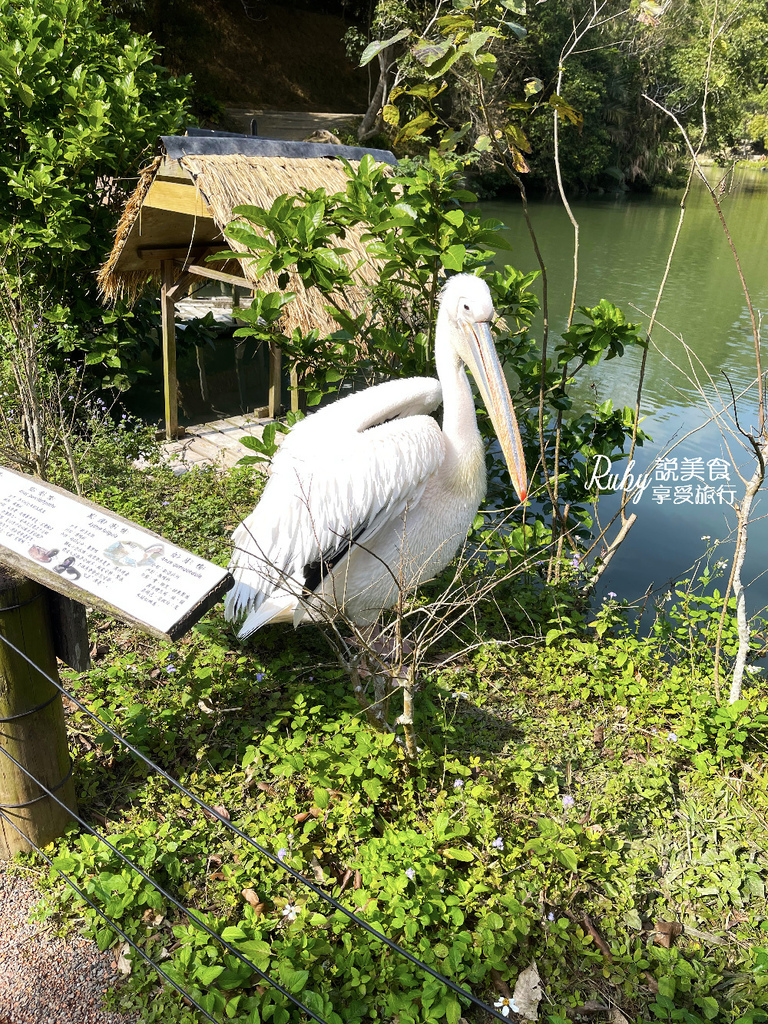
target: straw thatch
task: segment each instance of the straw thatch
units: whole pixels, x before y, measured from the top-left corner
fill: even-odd
[[[252,155],[241,153],[203,153],[204,141],[196,140],[198,152],[175,154],[171,172],[178,181],[185,176],[207,208],[208,217],[187,217],[188,224],[182,224],[178,215],[169,214],[166,219],[169,225],[174,216],[173,230],[168,230],[168,244],[227,245],[234,251],[243,252],[245,247],[224,237],[223,231],[233,219],[233,209],[239,205],[253,205],[268,209],[278,196],[324,187],[328,192],[345,190],[347,180],[343,165],[339,160],[323,155],[293,159],[289,157]],[[154,182],[164,177],[170,164],[168,154],[145,169],[117,227],[114,247],[98,276],[99,287],[106,299],[114,301],[121,296],[133,300],[158,274],[158,264],[143,267],[138,261],[140,244],[148,235],[142,235],[142,209]],[[338,326],[324,308],[327,300],[313,290],[307,292],[297,274],[291,274],[286,290],[296,291],[296,300],[288,307],[282,327],[288,333],[298,326],[304,333],[317,326],[324,335]],[[377,266],[367,256],[358,232],[350,229],[338,244],[351,251],[345,257],[358,283],[334,299],[343,307],[358,313],[364,301],[365,286],[377,276]],[[234,260],[224,263],[217,261],[210,266],[257,282],[251,260]],[[162,211],[154,210],[151,239],[159,248],[164,244]],[[275,275],[268,273],[258,280],[258,287],[271,291],[280,290]],[[333,149],[318,145],[318,151]],[[181,239],[185,226],[187,238]]]
[[[120,298],[127,298],[132,303],[151,278],[145,271],[129,271],[117,272],[117,266],[123,249],[139,216],[142,205],[153,182],[163,158],[158,156],[140,172],[137,186],[127,204],[116,229],[114,245],[107,260],[98,271],[97,280],[101,294],[107,301],[114,303]]]
[[[239,205],[253,205],[268,209],[279,195],[299,193],[303,189],[311,190],[323,187],[329,192],[344,190],[347,180],[343,166],[337,161],[322,158],[294,161],[278,158],[231,156],[189,157],[183,161],[213,211],[217,225],[224,227],[233,219],[232,210]],[[296,326],[305,332],[315,327],[320,328],[321,334],[330,332],[337,326],[325,309],[321,297],[310,298],[298,274],[291,272],[286,290],[296,291],[296,300],[288,309],[286,327],[289,333]],[[358,311],[364,299],[364,291],[361,285],[370,284],[377,277],[377,267],[372,263],[360,241],[360,234],[353,229],[346,232],[345,240],[338,239],[336,243],[351,251],[344,257],[351,269],[357,267],[355,274],[359,284],[336,297],[340,305]],[[260,278],[259,287],[269,291],[280,290],[276,276],[270,272]],[[243,276],[256,281],[252,260],[241,260]],[[228,243],[234,251],[247,252],[246,247],[228,238]]]

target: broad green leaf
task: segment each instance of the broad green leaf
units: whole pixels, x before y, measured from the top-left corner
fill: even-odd
[[[223,965],[212,965],[208,966],[200,965],[195,969],[195,975],[200,982],[205,986],[210,986],[221,974],[224,970]]]
[[[446,251],[441,254],[440,259],[443,266],[447,269],[457,271],[463,271],[467,257],[465,245],[457,243],[450,246]]]
[[[442,851],[442,856],[446,859],[469,863],[474,861],[475,857],[471,851],[463,848],[449,848]]]
[[[401,30],[393,36],[383,41],[373,41],[364,49],[360,62],[360,67],[366,66],[373,58],[388,47],[394,45],[410,36],[413,31],[409,28]]]
[[[578,869],[578,859],[576,853],[569,848],[561,846],[557,846],[555,850],[556,859],[567,869],[574,872]]]

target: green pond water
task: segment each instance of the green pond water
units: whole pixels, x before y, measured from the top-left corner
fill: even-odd
[[[735,516],[727,501],[744,493],[735,471],[737,467],[751,476],[753,466],[742,444],[728,435],[729,452],[707,404],[718,410],[731,399],[726,374],[738,397],[755,382],[755,356],[748,310],[733,258],[709,194],[699,181],[692,191],[648,357],[641,404],[642,428],[654,439],[637,450],[635,472],[645,472],[673,441],[679,442],[668,458],[677,458],[677,468],[658,466],[640,500],[632,508],[638,519],[602,581],[602,595],[612,590],[622,598],[637,599],[651,583],[658,587],[690,575],[692,566],[711,542],[720,539],[716,559],[731,555]],[[682,194],[670,191],[647,196],[574,200],[572,207],[580,226],[580,262],[577,304],[591,306],[604,297],[622,308],[629,320],[647,327],[678,221]],[[728,179],[722,203],[756,312],[768,313],[768,174],[744,169]],[[572,284],[573,230],[562,206],[554,201],[532,203],[530,212],[548,274],[551,333],[556,336],[565,326]],[[611,397],[615,406],[635,405],[642,349],[637,349],[586,372],[573,387],[576,400],[591,392],[601,401]],[[748,598],[751,612],[768,605],[768,491],[755,508],[744,581],[751,581]],[[484,202],[484,212],[508,224],[512,253],[500,253],[500,259],[527,271],[538,267],[518,202]],[[755,425],[758,411],[754,386],[738,403],[740,425],[748,430]],[[617,506],[616,499],[606,495],[600,502],[600,519],[606,522]],[[612,471],[623,473],[627,462],[617,462]],[[717,181],[721,172],[711,168],[711,181]],[[540,319],[533,331],[541,338]]]

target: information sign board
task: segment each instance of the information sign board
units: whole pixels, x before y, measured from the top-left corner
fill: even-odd
[[[0,468],[0,561],[44,585],[81,603],[96,607],[151,634],[176,639],[183,634],[234,585],[230,572],[177,546],[158,535],[65,490],[8,469]]]

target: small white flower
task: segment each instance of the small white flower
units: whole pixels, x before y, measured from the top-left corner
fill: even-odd
[[[517,1014],[521,1013],[519,1008],[513,999],[501,998],[494,1003],[494,1008],[499,1009],[503,1017],[509,1016],[510,1010]]]
[[[670,742],[677,742],[678,738],[676,734],[674,732],[670,732],[669,734],[668,732],[667,740]]]
[[[705,541],[709,541],[711,539],[710,535],[702,535],[701,538],[701,540]]]
[[[491,843],[492,848],[502,851],[504,850],[504,842],[501,836],[497,836]]]
[[[562,797],[562,805],[564,809],[574,806],[575,802],[573,797],[567,794]]]
[[[405,872],[406,876],[411,880],[413,880],[415,876],[415,870],[411,867],[409,867]]]
[[[746,666],[746,671],[751,674],[755,674],[760,672],[760,667],[758,666]]]
[[[460,791],[464,786],[464,781],[458,777],[453,783],[453,788]],[[755,671],[754,669],[751,670]]]
[[[549,912],[547,916],[547,920],[551,922],[555,922],[555,917],[553,912]]]
[[[287,921],[291,922],[295,921],[300,911],[299,906],[288,903],[284,908],[281,915],[288,920]]]
[[[277,857],[279,861],[283,862],[289,851],[285,848],[280,848],[277,853]]]

